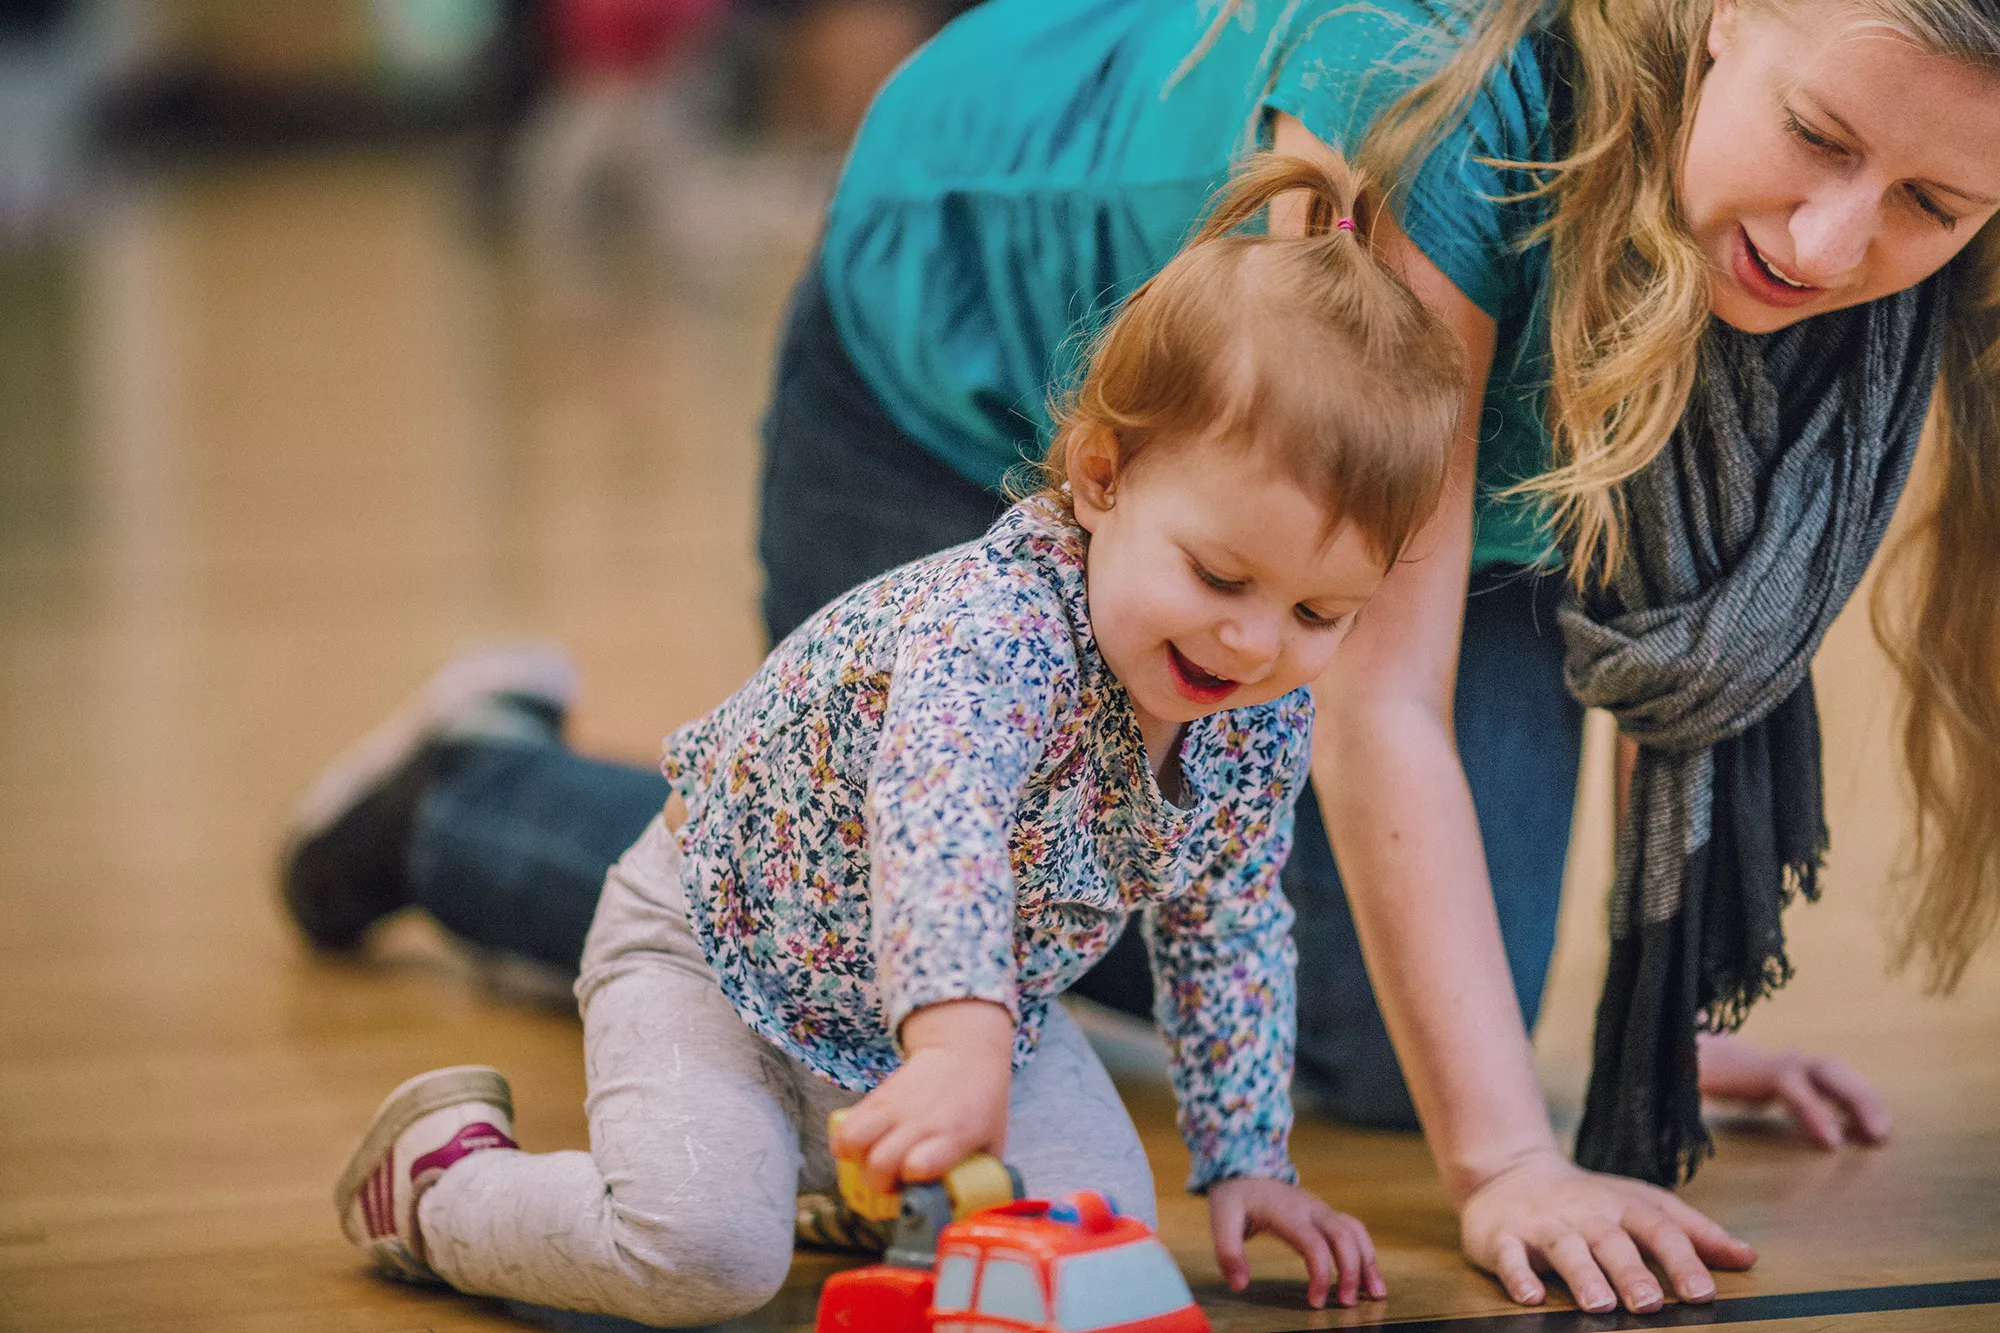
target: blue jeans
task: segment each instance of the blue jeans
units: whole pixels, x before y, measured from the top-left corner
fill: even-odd
[[[844,590],[878,573],[981,534],[1004,505],[996,494],[946,468],[890,421],[841,349],[813,263],[797,287],[778,357],[771,405],[765,419],[759,550],[766,576],[762,610],[773,643]],[[417,900],[448,928],[477,943],[574,970],[606,871],[640,834],[668,797],[656,772],[590,760],[557,745],[480,742],[454,746],[420,803],[408,861]],[[1561,645],[1553,620],[1555,581],[1515,571],[1477,576],[1467,608],[1456,700],[1457,741],[1476,806],[1517,996],[1530,1023],[1536,1015],[1553,943],[1581,742],[1581,713],[1561,685]],[[1303,1101],[1326,1114],[1365,1125],[1415,1127],[1414,1112],[1373,996],[1314,792],[1308,787],[1298,806],[1298,839],[1282,883],[1295,909],[1300,957],[1298,1079]],[[1149,1018],[1151,981],[1136,931],[1127,931],[1110,955],[1078,984],[1079,993]]]

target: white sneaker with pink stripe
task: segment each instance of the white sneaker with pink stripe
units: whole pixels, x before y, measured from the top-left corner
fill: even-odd
[[[440,1282],[425,1260],[416,1214],[421,1195],[451,1166],[476,1151],[518,1148],[513,1136],[511,1092],[503,1074],[488,1066],[462,1066],[429,1071],[400,1084],[383,1102],[340,1175],[334,1198],[345,1235],[370,1256],[379,1270],[392,1277],[415,1282]]]

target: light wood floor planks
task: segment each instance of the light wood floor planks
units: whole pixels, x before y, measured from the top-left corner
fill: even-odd
[[[272,903],[269,865],[288,802],[317,766],[468,638],[527,632],[568,643],[585,671],[578,739],[641,760],[668,729],[721,698],[754,665],[753,442],[771,334],[797,252],[583,330],[549,328],[511,277],[466,241],[449,162],[358,157],[213,170],[124,197],[72,248],[0,259],[0,1330],[491,1331],[529,1326],[497,1305],[375,1281],[340,1239],[328,1199],[334,1169],[383,1091],[434,1064],[489,1060],[511,1073],[527,1146],[583,1146],[578,1026],[563,1011],[499,998],[421,923],[399,924],[365,965],[313,960],[298,949]],[[1904,819],[1886,743],[1893,695],[1858,616],[1831,639],[1821,666],[1835,854],[1825,903],[1792,914],[1799,980],[1751,1021],[1758,1040],[1835,1049],[1880,1082],[1900,1117],[1897,1141],[1883,1150],[1816,1153],[1768,1126],[1732,1130],[1689,1196],[1763,1248],[1756,1271],[1722,1278],[1724,1296],[2000,1277],[2000,969],[1990,953],[1948,1004],[1884,975],[1880,889]],[[1235,1299],[1216,1286],[1200,1203],[1167,1193],[1164,1231],[1222,1330],[1247,1333],[1510,1311],[1494,1287],[1457,1260],[1454,1223],[1417,1139],[1302,1124],[1295,1145],[1310,1185],[1372,1222],[1394,1292],[1388,1305],[1316,1315],[1302,1309],[1293,1260],[1267,1247],[1252,1291]],[[1605,800],[1600,762],[1584,795],[1570,904],[1539,1047],[1553,1104],[1574,1119],[1601,951]],[[1767,1325],[1919,1332],[2000,1325],[1989,1305]],[[1141,1073],[1126,1085],[1164,1183],[1184,1170],[1163,1086]],[[785,1298],[743,1328],[805,1328],[826,1260],[802,1257]]]

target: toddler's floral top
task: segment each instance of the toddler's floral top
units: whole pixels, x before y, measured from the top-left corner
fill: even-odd
[[[1304,689],[1262,706],[1218,712],[1187,726],[1180,751],[1181,805],[1165,800],[1151,772],[1129,695],[1104,664],[1091,633],[1085,585],[1085,534],[1045,500],[1017,504],[983,538],[890,572],[843,595],[783,641],[749,682],[721,706],[666,738],[663,771],[689,807],[680,835],[691,924],[728,997],[751,1028],[836,1085],[869,1090],[900,1063],[894,1035],[913,1008],[965,997],[1002,1003],[1016,1017],[1015,1068],[1031,1057],[1050,1003],[1113,944],[1130,912],[1141,910],[1185,1139],[1193,1154],[1192,1190],[1236,1175],[1296,1179],[1287,1151],[1295,1019],[1295,962],[1290,909],[1277,886],[1310,747],[1311,697]]]

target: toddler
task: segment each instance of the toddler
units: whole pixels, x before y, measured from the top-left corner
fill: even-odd
[[[609,874],[576,984],[586,1035],[590,1152],[518,1152],[505,1080],[483,1066],[432,1071],[391,1093],[342,1175],[336,1198],[346,1233],[388,1271],[473,1292],[679,1327],[724,1321],[769,1301],[789,1270],[797,1192],[832,1188],[832,1148],[860,1158],[877,1186],[935,1178],[976,1149],[1005,1156],[1037,1197],[1091,1186],[1151,1223],[1154,1184],[1135,1130],[1105,1072],[1056,998],[1141,914],[1195,1190],[1206,1194],[1223,1275],[1242,1286],[1244,1236],[1270,1230],[1307,1257],[1311,1303],[1385,1294],[1364,1229],[1299,1188],[1288,1152],[1295,957],[1278,876],[1309,757],[1313,681],[1439,497],[1465,382],[1457,340],[1367,249],[1353,182],[1335,165],[1252,158],[1194,239],[1125,302],[1096,343],[1043,464],[1043,482],[980,538],[854,588],[782,642],[743,689],[666,740],[664,770],[688,810],[678,830],[658,818]],[[1307,199],[1305,236],[1286,240],[1245,229],[1276,199]],[[836,1146],[827,1142],[828,1112],[852,1106]]]

